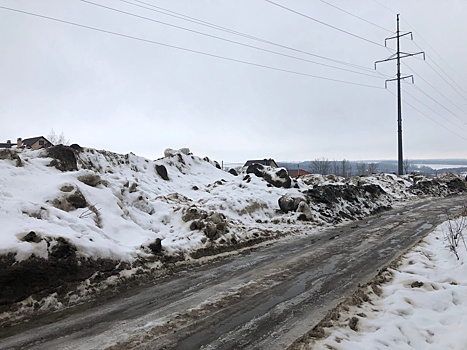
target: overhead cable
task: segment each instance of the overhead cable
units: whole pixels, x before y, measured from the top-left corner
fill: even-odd
[[[417,74],[417,79],[421,79],[423,81],[441,96],[459,110],[463,113],[465,113],[466,112],[449,98],[440,91],[433,85],[425,79],[424,79],[422,75],[420,74],[412,67],[405,62],[403,63],[411,70],[415,73]]]
[[[349,72],[356,74],[368,76],[374,78],[381,79],[380,77],[374,74],[370,74],[330,65],[286,54],[275,51],[270,50],[247,44],[233,40],[228,39],[206,33],[201,32],[169,23],[142,16],[103,5],[95,3],[91,1],[87,0],[77,0],[79,1],[120,13],[149,21],[171,27],[190,32],[200,35],[231,43],[238,45],[273,54],[285,57],[318,65],[327,67],[333,69]]]
[[[460,90],[462,90],[465,95],[463,96],[461,95],[457,89],[456,89],[430,65],[429,64],[427,60],[428,65],[439,75],[459,94],[460,94],[462,98],[466,99],[467,93],[455,80],[451,77],[428,55],[428,57]],[[409,22],[402,18],[403,21],[415,32],[416,32],[418,37],[427,44],[427,45],[444,63],[454,71],[439,53],[437,53],[435,49],[411,26]],[[374,2],[385,8],[385,9],[394,14],[396,14],[396,12],[390,8],[383,4],[377,0],[374,0]],[[415,41],[414,43],[419,49],[423,50]],[[459,76],[458,74],[455,75]]]
[[[467,93],[461,88],[465,95],[462,95],[460,91],[455,87],[443,76],[428,62],[430,61],[426,61],[426,64],[440,77],[455,91],[464,99],[466,99],[466,97]],[[433,60],[431,61],[434,63],[439,67]],[[451,80],[453,79],[451,78],[450,78]],[[448,74],[447,76],[449,77]]]
[[[457,124],[440,113],[431,107],[427,105],[422,101],[416,97],[412,94],[407,91],[404,91],[404,95],[405,94],[409,96],[416,101],[426,108],[430,110],[437,115],[449,123],[450,123],[458,128],[463,130],[464,131],[465,131],[464,127]],[[406,103],[406,101],[403,102]]]
[[[455,73],[456,73],[454,70],[448,63],[431,45],[417,32],[417,36],[432,50],[439,59],[445,63],[447,67],[448,67]],[[467,92],[441,67],[437,64],[435,60],[431,59],[434,64],[450,79],[453,83],[467,95]],[[416,32],[414,28],[408,22],[404,20],[405,23],[410,27],[411,27],[414,32]],[[420,47],[415,41],[414,43],[415,45],[420,48]],[[459,76],[458,74],[455,75]]]
[[[351,67],[368,71],[374,71],[369,67],[363,66],[348,62],[320,55],[278,43],[241,32],[192,17],[173,11],[139,0],[132,0],[137,2],[148,6],[144,6],[125,0],[119,0],[122,2],[152,11],[183,20],[193,23],[229,33],[246,38],[268,44],[289,50],[307,55],[329,61]]]
[[[467,141],[467,138],[461,135],[450,129],[444,125],[440,123],[436,120],[432,118],[428,115],[420,110],[409,103],[405,101],[405,104],[409,106],[413,109],[421,114],[427,118],[431,120],[445,129],[451,132],[461,138]],[[391,91],[389,90],[388,90],[393,96],[397,97],[397,95]]]
[[[34,13],[17,9],[1,6],[0,9],[11,11],[49,20],[87,29],[125,38],[147,43],[163,46],[187,52],[195,53],[201,55],[215,58],[227,61],[235,62],[251,66],[259,67],[292,74],[341,83],[366,87],[378,89],[382,89],[381,87],[336,79],[330,78],[284,69],[236,59],[200,51],[178,46],[168,44],[151,40],[133,36],[94,27],[60,19]]]
[[[352,13],[341,8],[324,0],[319,0],[322,2],[334,8],[351,16],[361,20],[367,23],[383,30],[390,33],[392,33],[394,32],[386,28],[372,22]]]
[[[438,105],[454,116],[458,119],[465,123],[465,121],[455,113],[443,105],[431,96],[425,92],[419,87],[417,85],[413,85],[415,89],[416,89],[420,92],[426,96]]]
[[[346,34],[359,39],[373,44],[381,47],[385,47],[385,46],[379,43],[363,37],[345,30],[337,27],[330,24],[317,19],[305,14],[282,5],[270,0],[263,0],[271,4],[301,16],[321,24]]]

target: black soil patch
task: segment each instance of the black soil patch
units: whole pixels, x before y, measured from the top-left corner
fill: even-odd
[[[50,165],[62,171],[73,171],[78,170],[77,165],[77,161],[73,147],[61,145],[51,147],[47,148],[47,156],[53,158]]]
[[[12,253],[0,257],[0,307],[4,307],[23,300],[32,295],[37,296],[43,296],[57,292],[59,295],[67,293],[71,287],[84,280],[92,276],[94,273],[99,272],[101,276],[108,276],[117,272],[116,265],[118,262],[110,260],[100,259],[96,260],[77,258],[75,247],[63,239],[59,238],[54,246],[50,250],[48,259],[39,258],[34,256],[24,261],[17,262]],[[119,269],[123,269],[120,265]]]
[[[156,164],[155,169],[159,176],[163,179],[167,181],[169,181],[168,173],[166,167],[164,165],[160,165]]]

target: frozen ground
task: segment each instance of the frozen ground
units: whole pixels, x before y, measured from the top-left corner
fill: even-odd
[[[461,238],[457,250],[460,259],[450,250],[446,235],[450,232],[449,225],[465,229],[465,217],[450,222],[446,222],[437,228],[418,245],[402,257],[398,263],[382,273],[384,282],[380,287],[366,288],[368,300],[356,306],[343,305],[339,312],[340,316],[331,320],[321,329],[325,332],[311,337],[308,344],[301,344],[300,349],[352,350],[357,349],[438,349],[467,349],[467,334],[465,330],[467,323],[467,247]]]

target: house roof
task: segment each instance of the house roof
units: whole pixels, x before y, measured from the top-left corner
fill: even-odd
[[[245,167],[254,164],[259,164],[263,165],[268,166],[272,163],[276,166],[277,166],[276,162],[272,159],[270,157],[270,159],[252,160],[248,160],[244,165]]]
[[[292,170],[288,170],[289,176],[294,177],[300,176],[312,174],[310,172],[300,169],[290,169]]]
[[[11,148],[12,146],[12,144],[10,143],[0,143],[0,148]]]
[[[52,144],[51,142],[46,139],[46,138],[42,136],[37,136],[39,137],[35,137],[22,140],[23,145],[30,146],[31,146],[41,139],[43,139],[49,143]]]

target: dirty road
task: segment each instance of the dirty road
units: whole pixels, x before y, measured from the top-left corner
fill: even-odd
[[[205,266],[192,268],[161,280],[155,284],[136,291],[132,294],[83,311],[74,313],[48,324],[37,323],[33,329],[3,330],[0,334],[0,348],[5,349],[240,349],[286,349],[295,340],[313,328],[328,311],[356,290],[359,283],[367,283],[384,266],[418,241],[446,218],[446,210],[455,210],[464,204],[466,197],[462,195],[438,199],[433,198],[412,202],[375,216],[342,226],[288,238],[268,246],[241,253]]]

